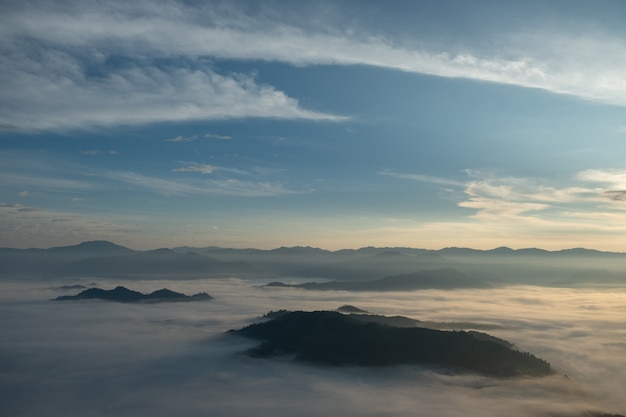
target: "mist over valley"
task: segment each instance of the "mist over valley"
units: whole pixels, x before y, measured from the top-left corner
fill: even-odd
[[[586,252],[587,257],[548,252],[539,255],[515,252],[502,255],[496,251],[444,250],[426,254],[429,262],[422,262],[422,250],[366,248],[362,250],[330,252],[309,248],[282,248],[276,251],[176,248],[148,254],[102,242],[39,250],[0,250],[4,260],[14,253],[10,272],[5,264],[0,285],[0,324],[5,336],[1,343],[0,383],[4,396],[0,412],[11,416],[50,415],[172,415],[184,409],[186,415],[209,415],[313,416],[332,412],[347,416],[373,415],[418,416],[584,416],[625,413],[622,400],[626,346],[626,291],[619,280],[621,254]],[[415,362],[371,366],[348,358],[366,357],[358,350],[368,349],[367,332],[355,338],[355,345],[326,345],[334,356],[341,349],[348,353],[346,362],[292,361],[293,355],[247,355],[259,342],[228,333],[268,319],[262,316],[278,310],[312,312],[342,310],[342,316],[391,329],[440,329],[436,331],[484,334],[547,362],[553,371],[544,375],[499,377],[498,372],[454,371],[454,367]],[[120,286],[135,294],[206,294],[213,298],[200,302],[121,303],[92,298],[59,302],[50,300],[93,292],[108,294]],[[447,275],[489,285],[465,287],[381,287],[380,280],[411,280],[426,274],[432,281]],[[338,287],[302,288],[303,283],[374,285],[366,290]],[[304,333],[315,340],[334,337],[324,326]],[[192,259],[191,274],[169,272],[183,259]],[[224,265],[247,266],[246,273],[225,272]],[[588,272],[604,264],[612,279]],[[359,274],[359,261],[381,274]],[[331,272],[313,277],[301,271],[313,268]],[[205,256],[216,270],[194,260]],[[125,275],[122,268],[129,263],[137,267]],[[17,260],[29,260],[20,274]],[[278,278],[289,284],[267,287]],[[351,271],[344,280],[336,280],[341,271]],[[495,271],[511,271],[502,279]],[[99,270],[103,263],[121,261]],[[72,268],[79,263],[85,275]],[[164,256],[151,265],[158,252]]]

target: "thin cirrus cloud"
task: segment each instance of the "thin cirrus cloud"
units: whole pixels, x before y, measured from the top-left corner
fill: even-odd
[[[216,134],[208,133],[204,135],[204,138],[222,140],[230,140],[233,138],[230,136],[226,135],[222,135]]]
[[[117,155],[118,153],[117,151],[113,150],[107,150],[109,151],[94,149],[89,149],[91,150],[86,150],[79,152],[84,155],[88,155],[92,156],[105,154],[106,155]]]
[[[209,69],[199,70],[177,69],[173,71],[136,67],[131,69],[119,70],[99,80],[90,80],[80,70],[65,71],[62,87],[44,71],[35,73],[25,68],[8,75],[14,80],[10,86],[5,76],[2,83],[7,85],[5,100],[12,102],[12,106],[7,107],[0,113],[0,117],[18,126],[34,129],[67,129],[94,126],[108,126],[156,122],[222,119],[242,117],[263,117],[293,119],[338,120],[343,118],[304,109],[292,98],[270,86],[257,84],[253,78],[243,75],[237,78],[220,75]],[[79,63],[65,62],[61,66],[78,67]],[[47,91],[43,97],[39,91]],[[69,60],[73,58],[61,57]]]
[[[209,165],[204,164],[200,165],[193,165],[177,168],[171,170],[174,172],[196,172],[204,174],[209,174],[213,173],[216,169],[216,167]]]
[[[37,11],[30,8],[8,8],[0,19],[3,28],[0,43],[0,81],[3,91],[0,101],[0,126],[5,127],[40,130],[46,129],[59,130],[90,127],[141,124],[156,122],[206,120],[255,117],[284,119],[341,120],[346,118],[303,108],[296,99],[269,85],[258,83],[253,75],[239,74],[222,75],[211,68],[210,64],[199,62],[188,68],[187,64],[158,67],[154,60],[169,58],[173,52],[183,61],[197,58],[180,51],[154,51],[150,44],[153,40],[148,33],[165,29],[164,22],[154,18],[148,20],[145,38],[126,8],[115,11],[101,5],[87,3],[86,8],[61,10],[50,11],[49,6]],[[106,65],[110,55],[121,56],[130,63],[123,65]],[[150,9],[138,10],[151,15]],[[81,12],[92,7],[88,14]]]
[[[201,138],[200,137],[199,135],[197,135],[187,136],[179,135],[173,138],[165,139],[164,142],[181,143],[187,143],[195,141]]]
[[[453,180],[432,176],[420,174],[405,173],[401,173],[395,172],[391,170],[383,170],[378,173],[382,175],[395,178],[411,180],[439,185],[458,186],[462,186],[464,183],[460,181]]]
[[[155,192],[167,196],[219,195],[223,196],[240,197],[267,197],[288,194],[292,194],[299,193],[299,191],[288,189],[283,183],[279,182],[262,181],[258,182],[250,181],[244,181],[236,179],[225,179],[194,182],[182,182],[145,175],[133,172],[121,171],[112,171],[102,174],[106,178],[140,188]]]
[[[192,142],[198,140],[202,138],[206,139],[227,140],[232,140],[232,136],[209,133],[207,133],[201,136],[199,135],[194,135],[188,136],[178,135],[175,137],[163,140],[165,142],[182,143],[187,143]]]
[[[591,31],[574,34],[556,28],[547,30],[540,27],[524,32],[502,33],[489,51],[471,46],[415,45],[386,34],[383,28],[367,28],[355,18],[348,21],[341,12],[334,18],[341,31],[322,24],[323,12],[306,21],[273,9],[254,14],[237,7],[187,6],[181,2],[141,2],[134,4],[85,2],[80,8],[69,5],[57,5],[57,9],[17,6],[7,7],[0,20],[2,24],[0,75],[3,92],[0,126],[42,129],[64,129],[90,126],[146,123],[162,121],[208,120],[250,117],[336,121],[347,120],[344,116],[303,108],[298,100],[272,86],[261,84],[250,74],[222,75],[203,62],[203,58],[274,61],[297,65],[367,65],[423,74],[473,79],[541,89],[622,106],[626,106],[626,82],[622,70],[626,65],[626,45],[608,32]],[[132,64],[107,68],[104,74],[92,75],[90,68],[103,69],[109,56],[128,57]],[[162,58],[193,62],[195,66],[159,67],[153,61]]]

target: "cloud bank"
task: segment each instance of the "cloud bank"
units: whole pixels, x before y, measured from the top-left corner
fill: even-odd
[[[255,283],[236,279],[186,281],[133,281],[133,288],[145,292],[165,287],[181,292],[206,291],[217,297],[209,302],[160,305],[124,305],[102,302],[46,302],[59,294],[49,283],[1,282],[0,325],[6,336],[1,342],[0,384],[5,394],[0,411],[15,416],[36,414],[78,416],[87,414],[95,416],[172,415],[184,409],[186,415],[312,416],[329,413],[347,416],[377,415],[414,416],[416,412],[431,416],[489,416],[538,417],[553,415],[578,417],[589,409],[623,414],[622,388],[626,383],[622,371],[624,363],[624,293],[586,290],[511,287],[499,290],[431,291],[386,294],[375,297],[343,292],[306,292],[293,289],[266,290],[251,287]],[[490,331],[551,362],[563,376],[501,380],[472,375],[446,375],[415,367],[379,368],[331,368],[297,365],[285,360],[263,360],[237,355],[251,345],[246,340],[223,338],[223,331],[240,326],[271,309],[332,309],[347,303],[381,314],[401,314],[424,320],[487,321],[503,326],[501,331]],[[108,288],[124,282],[105,280],[97,284]]]

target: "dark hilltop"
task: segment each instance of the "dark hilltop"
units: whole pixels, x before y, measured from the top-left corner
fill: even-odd
[[[372,321],[366,321],[367,315],[359,314],[359,318],[331,311],[317,311],[313,312],[295,311],[272,315],[270,320],[253,324],[230,333],[261,341],[261,344],[246,353],[254,357],[270,357],[280,355],[292,355],[295,360],[335,366],[347,365],[366,366],[382,366],[408,364],[425,365],[460,372],[473,372],[495,377],[542,376],[554,373],[549,363],[530,354],[513,349],[510,343],[483,333],[459,331],[446,331],[415,327],[399,327],[383,324],[376,318]]]
[[[110,301],[130,303],[141,302],[175,302],[198,301],[203,301],[212,299],[213,297],[206,293],[202,292],[190,296],[167,289],[161,289],[148,294],[144,294],[140,292],[128,289],[122,286],[118,286],[114,289],[110,290],[105,290],[98,288],[91,288],[83,291],[77,295],[73,296],[69,295],[57,297],[55,301],[81,300],[92,299],[98,299]]]

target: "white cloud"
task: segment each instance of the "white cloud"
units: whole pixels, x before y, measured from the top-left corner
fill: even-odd
[[[80,63],[67,56],[61,56],[58,62],[50,62],[45,69],[33,69],[29,64],[1,76],[4,86],[3,102],[12,104],[0,112],[0,117],[26,129],[62,129],[171,121],[205,120],[250,117],[326,120],[341,120],[342,118],[301,108],[296,100],[270,86],[257,84],[249,75],[223,76],[207,68],[195,70],[180,68],[171,71],[150,67],[135,67],[116,70],[101,79],[91,79],[79,69]],[[61,80],[53,75],[59,73]]]
[[[406,174],[384,173],[397,178],[418,181],[454,187],[445,194],[446,201],[453,194],[455,204],[459,207],[473,211],[464,218],[454,221],[419,221],[419,215],[412,221],[407,221],[395,227],[389,227],[381,220],[381,226],[362,231],[359,238],[366,242],[371,236],[376,236],[377,242],[414,242],[416,237],[429,236],[425,246],[436,248],[460,242],[465,246],[488,248],[504,245],[518,247],[532,246],[546,248],[560,249],[574,246],[601,247],[607,250],[623,251],[622,235],[626,232],[626,187],[620,188],[626,178],[625,172],[620,170],[586,170],[568,179],[554,180],[499,176],[492,173],[468,170],[468,181],[460,182],[418,174]]]
[[[445,77],[459,77],[536,88],[626,106],[626,78],[622,75],[626,62],[626,42],[601,32],[572,34],[537,30],[527,33],[503,33],[493,50],[478,50],[470,44],[463,50],[425,44],[418,47],[358,28],[358,15],[350,20],[350,28],[343,29],[341,17],[336,17],[333,25],[324,22],[323,7],[305,20],[262,6],[254,15],[230,6],[210,4],[189,6],[179,2],[139,2],[131,4],[119,2],[82,2],[80,7],[65,4],[41,7],[8,6],[0,19],[0,82],[3,90],[0,126],[6,128],[56,129],[123,124],[250,117],[323,120],[346,120],[338,116],[303,108],[297,100],[271,86],[258,84],[251,75],[225,75],[217,73],[202,58],[278,61],[296,65],[367,65]],[[179,59],[194,63],[190,66],[160,67],[153,63],[154,58]],[[107,57],[112,55],[132,58],[130,65],[106,66]],[[93,67],[104,72],[91,74]]]
[[[227,135],[223,135],[208,133],[203,136],[206,138],[221,140],[231,140],[232,138],[233,137]]]
[[[368,32],[359,26],[359,16],[353,16],[349,23],[340,17],[333,17],[332,24],[325,21],[322,7],[303,19],[263,6],[254,14],[232,7],[220,7],[214,4],[189,7],[177,2],[142,2],[131,5],[110,2],[105,5],[90,2],[86,8],[60,7],[57,11],[29,9],[10,10],[5,14],[4,44],[29,38],[60,50],[41,56],[37,63],[57,64],[63,72],[52,72],[55,77],[80,70],[80,63],[69,62],[63,51],[91,51],[90,59],[97,62],[110,53],[148,57],[194,57],[205,56],[228,59],[280,61],[296,65],[313,65],[320,64],[343,65],[362,64],[446,77],[461,77],[538,88],[626,106],[626,81],[622,70],[626,65],[626,47],[622,39],[598,32],[563,33],[535,28],[522,33],[502,33],[493,50],[481,51],[471,45],[466,45],[465,49],[446,50],[441,46],[416,46],[403,43],[396,38]],[[297,108],[276,110],[277,117],[327,118],[331,117]],[[24,53],[11,52],[13,60],[23,58]],[[55,80],[58,87],[63,87],[63,78]],[[126,82],[137,82],[123,73]],[[177,94],[190,93],[181,89]],[[241,117],[235,111],[232,117]],[[152,74],[140,74],[149,78]]]
[[[213,173],[216,169],[216,167],[209,165],[203,164],[205,165],[195,165],[178,168],[171,170],[174,172],[198,172],[204,174],[209,174]]]
[[[187,136],[178,135],[176,137],[164,140],[164,142],[185,143],[191,142],[196,140],[199,139],[199,135]]]
[[[197,135],[185,136],[179,135],[173,138],[168,139],[164,140],[165,142],[184,143],[192,142],[201,139],[201,136],[196,134]],[[231,136],[221,135],[217,134],[207,133],[203,135],[202,134],[202,138],[208,139],[227,140],[231,140],[232,138]]]
[[[595,169],[586,170],[578,174],[579,179],[587,182],[591,182],[605,184],[609,186],[613,189],[626,190],[626,170],[617,170]]]

